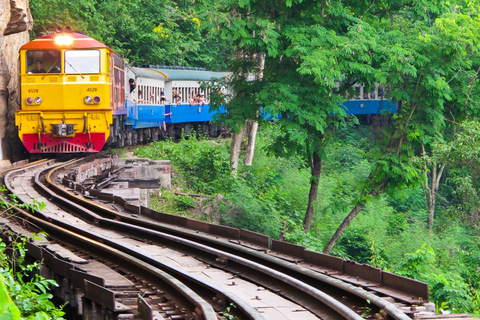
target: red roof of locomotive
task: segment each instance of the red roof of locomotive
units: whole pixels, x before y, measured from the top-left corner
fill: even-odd
[[[27,43],[20,48],[22,50],[50,50],[66,48],[73,49],[89,49],[96,48],[94,49],[109,48],[106,45],[82,33],[76,32],[68,32],[63,33],[57,33],[38,38]],[[64,36],[67,35],[71,35],[74,40],[72,44],[68,45],[57,45],[54,40],[56,36],[60,35]]]

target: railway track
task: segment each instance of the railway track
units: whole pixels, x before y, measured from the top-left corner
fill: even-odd
[[[371,317],[405,320],[427,309],[421,305],[428,302],[428,287],[412,280],[384,273],[379,281],[376,277],[379,270],[336,258],[308,252],[297,246],[276,241],[264,236],[243,230],[213,225],[160,213],[142,207],[130,205],[117,197],[90,190],[89,197],[100,201],[92,201],[77,194],[71,188],[63,187],[60,182],[68,182],[64,177],[69,168],[78,165],[81,159],[64,163],[45,161],[5,173],[5,183],[10,192],[16,194],[21,201],[30,203],[35,199],[46,203],[46,209],[33,214],[17,208],[18,214],[31,223],[47,231],[50,235],[119,266],[123,274],[130,275],[132,285],[110,286],[94,285],[84,278],[82,290],[91,298],[109,296],[108,301],[96,301],[115,316],[126,316],[129,308],[140,311],[143,319],[167,318],[174,319],[216,319],[216,313],[224,311],[230,306],[229,313],[242,319],[316,319],[361,319]],[[122,297],[132,300],[138,295],[143,296],[135,309],[122,302]],[[118,203],[111,206],[106,199]],[[337,271],[342,262],[342,272]],[[74,187],[83,191],[82,186]],[[92,286],[96,291],[92,296]]]

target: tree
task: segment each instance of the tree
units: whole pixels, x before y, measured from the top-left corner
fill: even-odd
[[[370,64],[372,59],[369,52],[375,44],[374,30],[360,18],[354,16],[352,10],[362,11],[363,5],[354,3],[345,7],[339,0],[331,3],[312,1],[224,1],[216,5],[216,15],[212,23],[223,37],[231,39],[237,47],[244,51],[243,59],[237,60],[233,67],[234,75],[232,86],[235,97],[225,105],[230,112],[223,119],[228,122],[238,118],[237,125],[247,119],[258,119],[258,112],[260,105],[265,113],[280,117],[278,121],[284,133],[272,146],[271,151],[278,155],[301,154],[305,159],[312,173],[308,205],[304,222],[305,232],[309,231],[312,220],[322,166],[322,156],[324,148],[335,128],[345,123],[347,119],[345,111],[341,104],[356,83],[374,83],[374,69]],[[244,74],[255,73],[258,64],[253,60],[260,55],[265,55],[265,61],[262,79],[246,82]]]
[[[457,211],[466,213],[463,218],[474,226],[479,224],[480,209],[479,186],[476,177],[480,171],[480,147],[478,144],[480,137],[480,124],[474,120],[467,120],[456,127],[452,140],[442,143],[435,143],[432,148],[435,150],[435,158],[439,162],[446,163],[450,169],[449,175],[455,189],[454,195],[458,196],[459,206],[452,206]]]
[[[440,183],[441,178],[447,163],[445,162],[438,163],[438,155],[434,154],[432,156],[428,157],[423,144],[422,146],[422,153],[424,170],[424,187],[427,191],[428,203],[428,224],[430,232],[434,231],[433,230],[434,215],[437,195]]]
[[[480,30],[476,22],[478,18],[478,9],[465,5],[462,1],[450,2],[426,3],[422,1],[411,1],[397,13],[381,20],[376,27],[379,33],[379,44],[383,47],[374,58],[381,67],[380,82],[386,84],[390,99],[398,101],[398,114],[378,146],[372,171],[354,207],[341,224],[324,249],[324,254],[329,252],[358,213],[372,197],[384,192],[394,193],[398,189],[421,182],[421,172],[409,161],[422,143],[433,141],[435,137],[441,137],[443,130],[447,125],[445,119],[450,119],[453,114],[458,120],[476,116],[478,112],[477,104],[472,103],[471,89],[477,90],[478,60],[478,38]]]
[[[231,46],[225,45],[225,41],[215,37],[208,37],[209,30],[191,1],[179,1],[167,0],[159,2],[138,0],[115,0],[111,1],[99,0],[74,1],[60,0],[33,0],[31,4],[31,9],[34,20],[33,34],[37,37],[53,31],[57,26],[63,27],[70,26],[75,30],[81,31],[103,42],[121,54],[131,63],[135,65],[149,64],[160,65],[192,65],[200,67],[206,67],[212,70],[224,70],[227,62],[231,57]]]

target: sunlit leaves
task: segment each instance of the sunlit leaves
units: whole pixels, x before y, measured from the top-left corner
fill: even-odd
[[[25,263],[26,255],[25,243],[29,240],[16,234],[11,233],[13,241],[7,244],[0,241],[0,269],[0,277],[2,284],[0,288],[0,305],[3,305],[2,301],[11,302],[7,312],[14,316],[12,319],[19,319],[21,315],[25,319],[62,319],[64,312],[50,301],[53,296],[49,291],[52,286],[58,286],[54,280],[45,279],[37,273],[40,267],[40,263],[36,262],[32,264]],[[16,255],[8,254],[5,248],[12,250]],[[0,307],[0,315],[2,315],[4,310]],[[3,296],[6,292],[10,297]]]

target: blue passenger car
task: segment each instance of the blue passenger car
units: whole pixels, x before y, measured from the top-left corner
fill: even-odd
[[[126,125],[131,127],[131,129],[157,128],[162,127],[165,120],[165,101],[162,101],[162,93],[165,87],[165,79],[164,75],[149,69],[139,68],[132,68],[135,75],[136,88],[127,99],[127,107],[128,113]]]
[[[360,115],[368,115],[381,114],[388,111],[390,113],[397,113],[397,107],[396,103],[390,100],[378,99],[370,99],[368,100],[348,100],[343,103],[343,106],[347,114]]]

